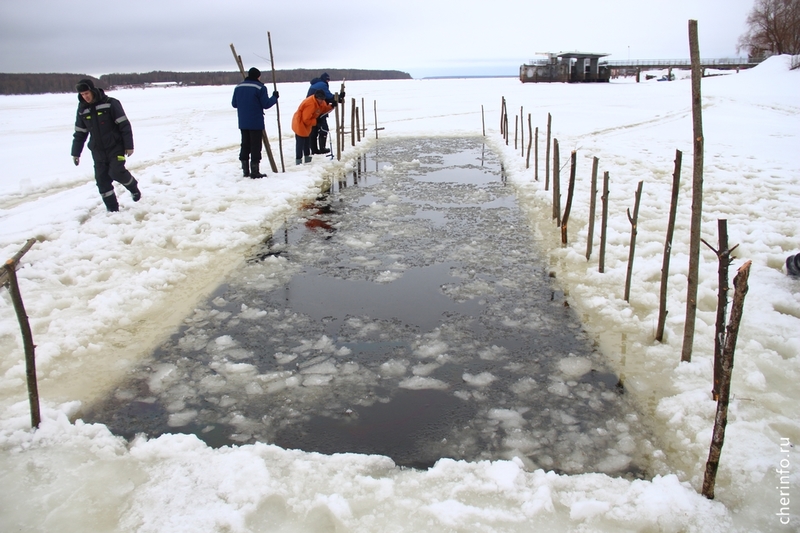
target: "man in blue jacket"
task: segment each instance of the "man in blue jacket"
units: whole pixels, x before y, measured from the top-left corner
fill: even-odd
[[[309,139],[310,146],[312,154],[324,154],[330,151],[326,146],[326,142],[329,130],[327,121],[328,113],[322,115],[318,118],[317,123],[312,129]],[[317,90],[322,90],[325,94],[325,101],[333,106],[337,105],[334,94],[330,93],[329,86],[330,76],[326,71],[318,78],[312,79],[307,93],[307,97],[315,94]],[[344,98],[344,92],[342,92],[339,98],[339,102],[342,102]]]
[[[95,87],[92,79],[82,79],[76,86],[79,103],[77,111],[71,153],[75,166],[79,165],[80,156],[87,138],[89,138],[88,146],[93,156],[96,185],[108,212],[115,212],[120,209],[113,185],[113,181],[117,181],[128,189],[134,202],[140,201],[141,194],[136,180],[125,167],[126,158],[131,156],[134,151],[132,128],[119,101],[106,95],[103,90]]]
[[[262,133],[265,129],[264,122],[264,110],[269,109],[277,102],[279,95],[277,91],[273,91],[272,97],[268,97],[266,87],[259,80],[261,73],[257,68],[253,67],[248,72],[247,78],[235,88],[232,100],[232,106],[238,110],[238,124],[241,131],[241,147],[239,157],[242,167],[244,177],[249,177],[253,179],[262,178],[259,167],[261,159]]]

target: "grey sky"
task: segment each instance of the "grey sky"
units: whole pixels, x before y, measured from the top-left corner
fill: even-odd
[[[539,52],[580,51],[611,53],[611,60],[688,58],[687,20],[698,19],[701,56],[707,58],[735,57],[737,39],[745,30],[745,19],[755,0],[481,0],[345,0],[304,4],[295,0],[193,0],[110,0],[103,2],[64,0],[0,0],[0,72],[70,72],[97,75],[118,72],[236,70],[228,44],[234,43],[246,66],[269,69],[268,30],[271,34],[276,68],[354,68],[403,70],[415,77],[458,74],[517,74],[519,66]]]

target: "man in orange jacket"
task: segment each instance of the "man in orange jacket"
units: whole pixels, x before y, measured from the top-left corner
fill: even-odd
[[[292,121],[292,128],[295,134],[296,142],[296,164],[299,165],[303,162],[307,163],[311,162],[310,145],[309,137],[313,126],[315,126],[319,116],[332,110],[333,106],[325,101],[325,93],[321,90],[317,90],[314,94],[304,99],[301,103],[294,115]]]

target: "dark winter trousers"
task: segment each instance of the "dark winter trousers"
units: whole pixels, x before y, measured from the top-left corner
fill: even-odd
[[[312,128],[310,136],[310,146],[313,153],[320,152],[325,149],[327,140],[328,130],[327,115],[324,115],[318,118],[316,125]]]
[[[262,140],[262,130],[249,130],[241,129],[241,146],[239,158],[242,161],[250,161],[258,164],[261,160]]]
[[[311,149],[310,141],[310,137],[302,137],[298,135],[295,135],[296,143],[296,159],[300,160],[304,156],[310,156],[310,147]]]
[[[96,183],[100,194],[106,206],[109,211],[118,211],[118,203],[113,186],[113,181],[119,182],[127,189],[132,192],[138,190],[137,181],[125,167],[125,156],[122,155],[116,156],[98,158],[93,155]]]

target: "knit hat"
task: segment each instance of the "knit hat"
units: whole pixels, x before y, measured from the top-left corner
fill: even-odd
[[[320,79],[325,82],[331,81],[330,80],[330,75],[326,72],[321,74]]]
[[[95,87],[93,81],[90,79],[81,79],[76,85],[76,89],[78,93],[89,91],[94,91]]]
[[[260,70],[254,67],[253,67],[249,69],[248,74],[248,78],[251,79],[259,79],[261,74]]]

